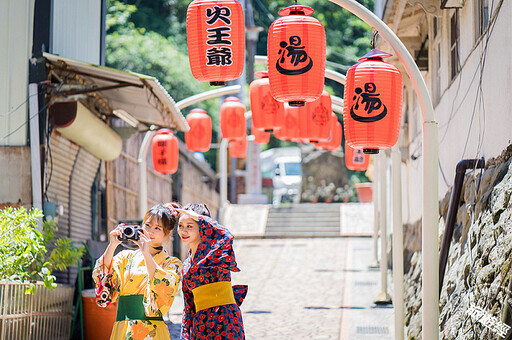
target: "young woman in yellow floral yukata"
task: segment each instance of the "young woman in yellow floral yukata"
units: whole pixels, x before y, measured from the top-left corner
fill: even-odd
[[[172,205],[166,204],[166,206],[158,205],[153,206],[145,215],[142,225],[142,230],[139,234],[139,241],[134,241],[140,249],[134,250],[125,250],[113,257],[115,249],[121,242],[118,237],[122,235],[122,227],[118,226],[110,234],[109,238],[110,242],[104,254],[97,260],[93,273],[93,278],[96,284],[96,296],[98,305],[104,307],[117,300],[117,316],[110,339],[115,340],[119,339],[134,340],[142,339],[147,340],[155,339],[160,340],[170,339],[169,331],[162,317],[170,309],[180,282],[180,272],[182,264],[177,258],[169,256],[162,248],[162,243],[168,239],[177,223],[177,213]]]

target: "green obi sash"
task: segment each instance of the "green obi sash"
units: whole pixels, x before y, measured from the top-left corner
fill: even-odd
[[[163,316],[155,317],[150,317],[146,316],[143,304],[144,295],[124,295],[120,296],[118,300],[117,313],[116,321],[135,320],[146,320],[163,321]]]

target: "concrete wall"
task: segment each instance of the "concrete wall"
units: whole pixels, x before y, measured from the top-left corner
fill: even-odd
[[[34,0],[2,0],[0,4],[0,145],[26,145],[28,128],[27,117],[28,105],[27,101],[28,93],[28,62],[31,54]]]
[[[0,204],[15,203],[30,209],[32,205],[31,173],[30,156],[30,147],[22,146],[14,146],[12,147],[0,147],[0,178]]]
[[[460,73],[451,80],[450,69],[450,18],[455,9],[439,11],[443,14],[439,19],[440,27],[440,72],[436,75],[433,71],[433,61],[434,39],[429,39],[429,72],[424,72],[424,77],[432,93],[435,81],[439,81],[440,89],[440,100],[434,103],[436,119],[439,124],[439,200],[453,184],[456,164],[463,159],[484,157],[488,159],[497,156],[512,141],[512,98],[509,94],[512,90],[512,81],[511,44],[505,43],[511,40],[512,25],[509,19],[512,9],[512,2],[504,1],[499,11],[494,28],[480,37],[477,33],[476,1],[466,1],[464,7],[459,10],[460,28]],[[409,155],[406,155],[407,169],[405,173],[408,196],[407,208],[404,212],[404,222],[414,223],[421,218],[422,144],[422,119],[414,92],[409,79],[405,76],[406,97],[409,107],[407,113]],[[428,19],[429,37],[433,37],[433,15],[425,14]],[[495,7],[499,2],[495,1]]]

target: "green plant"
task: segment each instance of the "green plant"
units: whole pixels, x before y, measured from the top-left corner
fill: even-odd
[[[36,228],[39,218],[43,217],[41,210],[34,208],[28,211],[24,208],[14,208],[10,207],[0,211],[0,279],[16,280],[23,282],[27,280],[31,283],[26,290],[27,295],[35,291],[34,281],[41,280],[46,288],[56,288],[55,277],[52,273],[53,269],[63,270],[77,262],[82,256],[84,249],[80,247],[75,247],[69,238],[62,238],[55,240],[55,227],[52,221],[44,221],[42,233]],[[48,248],[53,248],[49,253]]]

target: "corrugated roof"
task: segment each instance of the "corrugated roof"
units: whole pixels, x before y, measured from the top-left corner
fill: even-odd
[[[124,71],[87,63],[46,53],[44,55],[51,70],[65,78],[70,79],[69,75],[73,74],[74,85],[78,79],[82,85],[88,85],[93,87],[93,91],[89,90],[88,94],[94,94],[95,99],[104,101],[103,106],[107,106],[111,110],[123,110],[142,123],[162,127],[184,131],[188,131],[189,127],[184,117],[173,99],[155,77]]]

